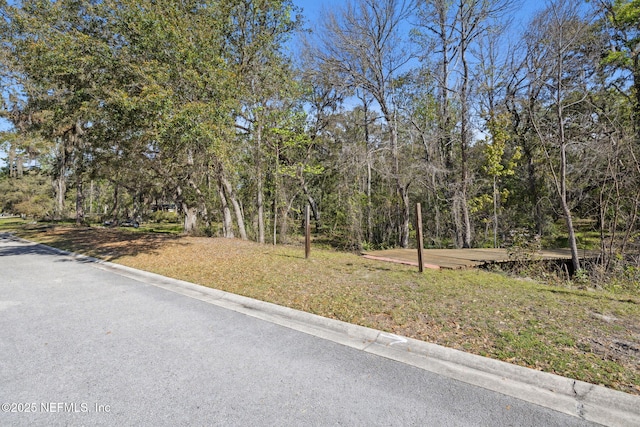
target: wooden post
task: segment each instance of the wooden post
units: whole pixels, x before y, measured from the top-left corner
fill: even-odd
[[[305,258],[308,259],[310,255],[311,244],[310,223],[310,207],[308,203],[305,207]]]
[[[416,221],[417,225],[416,229],[417,233],[417,242],[418,256],[419,272],[422,273],[424,269],[423,258],[423,230],[422,225],[421,204],[417,202],[416,209]]]

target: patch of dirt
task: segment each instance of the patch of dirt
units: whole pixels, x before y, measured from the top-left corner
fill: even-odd
[[[627,322],[623,325],[622,322],[613,316],[603,316],[602,321],[611,324],[618,324],[618,326],[624,326],[621,330],[607,334],[601,329],[594,328],[590,337],[584,337],[579,342],[580,347],[600,357],[604,360],[612,361],[624,367],[629,372],[637,372],[640,368],[640,325]],[[640,394],[640,384],[619,383],[617,388],[629,393],[636,394]]]
[[[599,355],[605,359],[619,362],[624,365],[636,368],[640,367],[640,324],[633,324],[628,321],[624,322],[612,315],[608,315],[590,312],[592,317],[608,324],[613,325],[618,327],[619,331],[617,332],[606,334],[600,329],[593,329],[594,336],[584,338],[582,341],[592,352]]]
[[[583,341],[587,342],[593,353],[601,355],[606,359],[622,362],[626,365],[636,365],[640,366],[640,343],[629,341],[615,337],[605,337],[601,336],[597,338],[587,338]]]
[[[591,316],[597,319],[602,320],[608,323],[613,323],[619,320],[619,319],[613,316],[604,315],[597,313],[591,313]]]

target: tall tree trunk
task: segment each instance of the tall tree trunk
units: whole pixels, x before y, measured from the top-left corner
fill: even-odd
[[[194,234],[197,230],[197,208],[188,206],[184,201],[181,205],[184,215],[183,232],[186,234]]]
[[[460,248],[463,247],[463,236],[462,232],[463,228],[461,216],[461,199],[458,191],[454,196],[452,209],[452,213],[455,227],[455,236],[456,248]]]
[[[218,179],[218,192],[221,202],[222,206],[223,218],[223,236],[226,238],[234,238],[233,225],[232,218],[227,199],[222,182],[221,176]]]
[[[82,155],[82,151],[79,146],[76,150],[76,155],[77,157],[76,162],[76,225],[82,225],[84,222],[84,188],[83,175],[84,171]]]
[[[317,203],[311,194],[309,190],[303,175],[301,172],[299,175],[300,184],[303,191],[311,208],[312,213],[314,217],[316,232],[319,232],[321,228],[320,218],[320,214]]]
[[[400,244],[402,248],[407,248],[409,244],[409,236],[410,214],[409,186],[410,185],[405,186],[401,186],[402,209],[401,228],[402,231],[401,236],[401,240]]]
[[[65,199],[67,187],[66,182],[67,160],[67,150],[65,141],[62,137],[58,139],[58,152],[56,156],[56,168],[54,174],[55,177],[53,181],[55,196],[55,210],[54,219],[63,219],[65,208]]]
[[[20,155],[16,156],[16,177],[20,178],[23,176],[24,172],[24,157],[23,155]]]
[[[497,187],[497,177],[494,176],[493,179],[493,238],[494,248],[498,247],[497,241],[498,227],[498,203],[499,193]]]
[[[467,54],[467,41],[464,35],[461,40],[460,53],[460,57],[463,67],[462,84],[460,92],[461,115],[460,119],[461,137],[461,205],[463,220],[463,248],[471,248],[472,233],[468,203],[468,186],[469,182],[468,163],[468,149],[470,140],[469,119],[469,68]],[[466,28],[467,22],[461,19],[462,33],[466,35],[468,30]]]
[[[564,112],[561,95],[562,95],[562,80],[564,69],[562,58],[560,55],[558,62],[557,73],[556,77],[557,81],[558,89],[556,93],[556,117],[559,134],[560,149],[561,153],[560,174],[560,196],[562,208],[565,218],[566,225],[568,230],[568,241],[572,257],[572,263],[574,272],[580,270],[580,264],[572,218],[572,216],[567,197],[567,166],[565,124]]]
[[[367,152],[367,181],[366,185],[367,203],[367,212],[366,216],[367,226],[367,242],[371,243],[374,239],[373,232],[373,220],[372,191],[372,173],[371,156],[369,152]]]
[[[182,213],[184,214],[183,229],[183,233],[188,234],[194,234],[197,230],[197,208],[189,205],[186,201],[183,196],[183,192],[182,188],[179,184],[176,188],[177,202],[180,205]]]
[[[56,195],[56,200],[55,215],[56,219],[62,219],[64,212],[64,203],[65,195],[67,192],[67,179],[63,176],[59,176],[55,181],[55,187],[54,187]]]
[[[472,232],[468,202],[468,197],[465,190],[462,194],[462,210],[464,225],[464,233],[463,248],[471,248],[472,236]]]
[[[442,164],[444,165],[445,173],[440,180],[434,175],[434,181],[435,203],[438,203],[437,192],[442,189],[445,199],[451,203],[450,213],[455,232],[454,240],[456,247],[462,247],[462,229],[458,207],[458,193],[457,186],[452,184],[455,179],[454,171],[452,129],[451,94],[452,92],[449,87],[451,75],[450,68],[451,60],[450,55],[452,43],[448,20],[448,14],[452,3],[445,0],[439,0],[434,3],[435,19],[437,23],[436,35],[439,41],[438,50],[441,54],[438,81],[438,147]],[[441,232],[437,226],[436,237],[441,241]]]
[[[84,132],[81,123],[77,122],[70,137],[75,153],[76,196],[76,225],[80,225],[84,223],[85,218],[84,205],[84,190],[83,186],[84,160],[84,155],[83,137]]]
[[[369,102],[366,97],[363,97],[363,107],[364,121],[363,125],[366,155],[366,165],[367,169],[366,190],[367,203],[366,220],[367,231],[366,240],[370,243],[374,240],[373,231],[373,222],[372,213],[373,209],[372,204],[372,154],[369,148],[370,144],[370,134],[368,114],[369,114]]]
[[[89,207],[89,213],[91,216],[94,212],[94,182],[92,179],[90,182],[90,193],[89,198],[90,196]]]
[[[278,213],[278,205],[277,200],[274,196],[273,204],[272,209],[273,207],[273,220],[272,237],[272,241],[273,245],[277,245],[277,235]]]
[[[566,144],[563,143],[561,147],[561,193],[560,195],[562,208],[565,218],[566,225],[568,230],[568,241],[571,253],[574,272],[580,270],[580,263],[575,233],[572,218],[572,214],[568,203],[566,183],[566,165],[567,161],[566,156]],[[564,129],[562,125],[560,125],[561,139],[564,140]]]
[[[55,219],[62,219],[64,214],[65,208],[65,197],[67,188],[66,185],[66,178],[63,176],[59,176],[54,180],[55,204]]]
[[[636,52],[633,58],[633,81],[635,96],[633,112],[634,112],[634,121],[636,144],[638,146],[640,146],[640,42],[636,48]]]
[[[256,128],[256,152],[255,156],[256,174],[257,198],[258,234],[258,243],[265,244],[265,232],[264,209],[264,193],[263,182],[262,159],[261,147],[262,145],[262,125],[260,121]]]
[[[396,192],[398,199],[396,209],[396,222],[398,229],[398,244],[403,248],[408,248],[409,232],[409,223],[408,192],[405,194],[406,189],[402,182],[399,164],[398,135],[395,120],[384,100],[378,100],[382,102],[382,109],[386,122],[389,127],[390,136],[393,161],[393,171],[395,180]]]
[[[225,176],[221,176],[221,181],[227,196],[231,203],[234,209],[237,224],[239,233],[242,240],[248,240],[244,220],[244,215],[243,213],[232,186]]]
[[[113,196],[113,205],[109,216],[112,220],[114,224],[116,220],[119,207],[119,185],[117,182],[113,182],[114,187]]]
[[[16,178],[16,169],[17,169],[14,165],[16,161],[16,149],[15,145],[11,143],[9,146],[8,159],[9,176],[12,178]]]
[[[279,157],[280,153],[279,149],[279,145],[276,141],[275,148],[275,161],[274,176],[273,203],[272,207],[273,211],[273,222],[272,233],[273,245],[277,244],[278,213],[279,203],[278,198],[279,200]]]
[[[258,188],[257,193],[257,201],[258,239],[257,239],[259,243],[264,244],[265,242],[265,233],[264,210],[264,198],[263,183],[261,173],[259,170],[259,175],[257,179],[257,184]]]
[[[82,171],[77,171],[76,182],[76,225],[79,226],[83,224],[85,219],[84,202],[85,199],[83,189],[83,184]]]

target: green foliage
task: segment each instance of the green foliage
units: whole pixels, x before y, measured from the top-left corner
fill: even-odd
[[[602,60],[603,65],[615,67],[618,71],[613,79],[617,80],[615,87],[628,84],[624,80],[630,81],[633,88],[631,91],[634,107],[633,117],[634,115],[636,138],[640,133],[640,52],[638,48],[640,44],[640,2],[636,0],[615,0],[606,3],[606,17],[608,21],[610,50]],[[620,74],[620,70],[627,71]]]
[[[589,272],[585,269],[580,269],[576,271],[575,271],[572,277],[572,280],[578,287],[583,288],[587,287],[590,283],[590,279]]]
[[[640,267],[629,265],[623,265],[615,270],[611,278],[604,284],[604,288],[617,294],[623,293],[621,294],[630,293],[636,295],[640,294]]]
[[[282,111],[282,117],[277,126],[269,129],[269,134],[277,140],[278,156],[277,172],[291,178],[299,178],[302,174],[309,175],[319,175],[323,173],[325,169],[321,164],[310,164],[312,160],[309,155],[310,151],[313,147],[314,142],[304,130],[304,123],[306,119],[306,115],[302,112],[292,111]]]
[[[611,51],[604,57],[603,62],[606,65],[620,65],[624,67],[628,67],[632,66],[632,60],[627,53],[620,51]]]
[[[180,219],[176,212],[160,211],[155,211],[151,216],[151,220],[157,223],[178,223]]]
[[[483,210],[488,206],[491,206],[493,202],[492,196],[488,194],[483,194],[474,198],[469,201],[470,213],[477,213]]]
[[[494,178],[514,175],[518,162],[522,157],[521,147],[516,146],[510,157],[505,159],[505,151],[511,136],[508,130],[511,123],[509,114],[498,114],[497,116],[493,116],[488,120],[487,125],[489,132],[489,138],[485,147],[486,165],[482,168],[490,177]]]
[[[53,211],[53,203],[50,192],[49,177],[37,171],[29,171],[20,178],[16,178],[0,177],[0,212],[26,216],[37,219],[51,218]]]
[[[533,261],[539,258],[538,251],[541,249],[540,236],[532,233],[529,230],[522,228],[510,230],[510,245],[507,250],[510,259],[514,261]]]
[[[640,0],[615,0],[613,4],[612,15],[609,16],[610,21],[615,25],[625,29],[640,31]]]
[[[499,215],[511,192],[508,188],[500,188],[503,178],[510,177],[515,174],[519,161],[522,157],[521,147],[512,148],[510,156],[506,157],[508,144],[512,138],[509,129],[511,125],[510,117],[507,113],[496,114],[492,112],[487,123],[489,134],[486,139],[483,152],[485,161],[482,169],[492,183],[492,194],[484,193],[469,200],[470,213],[477,213],[489,208],[493,212],[494,232],[494,246],[497,246],[497,223]]]

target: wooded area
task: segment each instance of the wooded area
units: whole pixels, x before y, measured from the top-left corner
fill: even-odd
[[[314,232],[347,249],[407,247],[415,234],[415,203],[422,203],[425,246],[436,248],[501,247],[512,244],[516,236],[567,236],[575,271],[579,271],[577,219],[599,235],[601,269],[640,264],[637,255],[640,171],[640,0],[553,0],[519,32],[513,22],[519,3],[512,0],[350,0],[318,17],[309,31],[301,11],[289,0],[28,0],[12,2],[0,1],[2,116],[14,125],[0,140],[8,159],[0,180],[0,211],[48,219],[74,218],[81,225],[89,219],[171,218],[174,204],[186,232],[279,243],[303,232],[304,206],[310,205]]]

